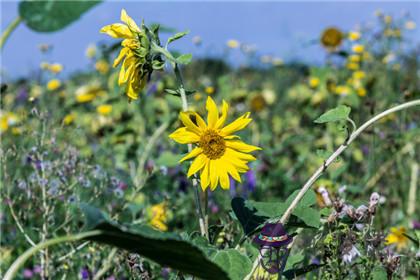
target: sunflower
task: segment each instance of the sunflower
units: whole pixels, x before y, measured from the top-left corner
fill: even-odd
[[[408,245],[409,240],[407,236],[406,235],[406,229],[403,227],[391,227],[390,232],[386,237],[385,240],[385,245],[387,245],[396,244],[398,252],[404,248]]]
[[[225,126],[229,105],[223,100],[221,116],[213,99],[209,96],[206,103],[206,108],[208,112],[207,123],[196,112],[180,112],[180,119],[185,126],[178,129],[168,137],[181,144],[195,144],[196,146],[192,151],[180,160],[180,162],[190,159],[195,158],[192,163],[188,171],[188,177],[200,172],[200,183],[204,192],[210,185],[211,191],[215,190],[219,183],[222,189],[229,189],[230,185],[230,180],[229,176],[241,183],[240,173],[244,173],[249,170],[247,163],[256,159],[248,153],[261,149],[258,147],[249,145],[241,141],[239,137],[232,134],[246,127],[252,120],[249,116],[249,112],[243,115],[231,123]]]
[[[148,76],[151,72],[147,67],[145,58],[148,53],[149,43],[144,31],[140,29],[132,18],[128,16],[128,15],[124,9],[121,10],[121,21],[126,24],[117,23],[105,26],[100,31],[101,33],[105,33],[114,38],[124,39],[121,44],[123,48],[121,50],[117,58],[114,60],[113,67],[117,67],[122,61],[122,66],[119,75],[118,82],[119,86],[126,84],[126,93],[130,100],[136,100],[140,91],[145,87]],[[142,39],[143,45],[140,42]]]

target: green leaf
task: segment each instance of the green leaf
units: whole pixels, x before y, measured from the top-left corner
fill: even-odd
[[[191,62],[192,58],[192,54],[184,54],[182,55],[181,55],[176,58],[176,62],[180,64],[187,64]]]
[[[387,273],[385,269],[381,266],[376,266],[372,271],[372,280],[380,280],[387,279]]]
[[[181,32],[177,33],[169,38],[167,41],[167,44],[171,44],[170,43],[183,37],[189,33],[189,31],[183,31],[185,32]]]
[[[160,166],[174,167],[178,165],[180,160],[183,156],[183,155],[174,154],[168,151],[164,151],[166,152],[162,152],[158,159],[156,160],[156,164]]]
[[[298,253],[288,257],[287,262],[285,268],[285,270],[288,270],[293,268],[296,264],[301,263],[304,259],[304,255],[302,253]]]
[[[343,105],[339,105],[339,106],[335,108],[330,110],[323,114],[313,122],[317,123],[321,123],[334,122],[338,121],[345,120],[348,118],[351,111],[351,108],[347,106]]]
[[[244,198],[236,197],[232,199],[231,204],[233,211],[241,224],[243,228],[245,234],[247,235],[251,233],[260,225],[267,219],[264,218],[260,216],[262,215],[257,215],[255,214],[256,210],[251,207],[249,207],[245,206],[245,202]]]
[[[166,233],[157,231],[147,226],[141,225],[133,227],[126,227],[110,221],[97,209],[84,203],[81,207],[87,219],[86,227],[90,230],[99,230],[103,233],[99,235],[86,238],[90,240],[115,246],[141,255],[163,266],[167,266],[184,273],[205,279],[229,279],[226,273],[220,266],[209,259],[199,247],[189,242],[184,240],[178,235],[174,233]],[[232,259],[232,263],[237,263],[246,264],[246,261],[235,256]]]
[[[62,29],[78,19],[84,13],[102,1],[83,0],[85,1],[55,1],[51,0],[43,1],[29,1],[25,0],[19,3],[19,15],[30,29],[40,32],[53,32]]]
[[[295,279],[299,276],[307,273],[317,269],[323,266],[323,265],[314,264],[310,264],[301,268],[295,269],[290,269],[286,271],[284,271],[283,276],[287,279]]]
[[[293,214],[303,221],[307,226],[317,228],[320,226],[320,212],[312,208],[306,207],[297,207],[293,212]]]
[[[234,249],[228,249],[221,251],[217,252],[213,257],[213,261],[223,268],[228,274],[230,279],[235,280],[240,280],[244,279],[246,275],[250,272],[252,268],[252,264],[249,258],[241,253]]]

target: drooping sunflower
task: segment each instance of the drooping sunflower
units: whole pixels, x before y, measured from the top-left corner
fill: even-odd
[[[206,108],[208,112],[207,124],[200,115],[194,112],[180,112],[180,119],[185,126],[178,129],[169,136],[172,139],[181,144],[193,144],[197,146],[188,154],[179,161],[181,162],[195,158],[192,163],[188,171],[188,178],[194,174],[199,173],[200,183],[203,191],[209,187],[213,192],[219,184],[224,189],[229,189],[230,185],[230,177],[241,183],[240,173],[244,173],[249,170],[247,163],[256,159],[256,158],[248,153],[261,149],[255,146],[249,145],[241,141],[234,133],[246,127],[253,120],[249,117],[250,113],[246,113],[228,125],[224,126],[226,121],[229,107],[224,100],[222,106],[222,111],[220,115],[217,107],[213,99],[209,96],[206,103]]]
[[[344,37],[342,32],[337,28],[333,27],[329,27],[322,32],[320,40],[322,45],[329,50],[334,50],[341,45],[343,38]]]
[[[121,50],[117,58],[114,60],[113,67],[117,67],[122,62],[121,69],[119,75],[118,82],[119,86],[126,85],[126,93],[130,100],[137,100],[139,93],[146,85],[148,79],[154,69],[163,69],[163,63],[159,54],[151,54],[150,46],[152,40],[158,41],[157,32],[155,29],[155,34],[150,33],[150,30],[142,24],[141,28],[139,28],[133,19],[129,17],[124,8],[121,12],[121,20],[125,24],[119,23],[112,24],[104,27],[100,30],[101,33],[105,33],[114,38],[124,39],[121,44],[123,48]]]

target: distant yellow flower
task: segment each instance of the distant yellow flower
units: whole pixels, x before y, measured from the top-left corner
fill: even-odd
[[[58,63],[54,63],[54,64],[49,65],[48,69],[53,73],[57,74],[61,72],[63,70],[63,66],[62,65]]]
[[[284,63],[283,59],[276,57],[272,59],[272,64],[275,66],[280,66],[284,64]]]
[[[214,93],[215,92],[215,88],[211,86],[207,86],[205,89],[205,92],[210,95]]]
[[[57,79],[54,79],[50,80],[47,84],[47,89],[51,91],[57,90],[61,85],[61,81]]]
[[[44,70],[47,70],[49,67],[49,63],[44,61],[40,63],[40,68]]]
[[[355,44],[354,46],[353,44],[352,51],[355,53],[363,53],[364,51],[364,46],[360,44]]]
[[[392,21],[392,17],[390,15],[386,15],[384,18],[384,22],[389,25],[389,23],[390,25]]]
[[[119,38],[124,39],[121,44],[123,46],[117,58],[114,60],[113,67],[117,67],[122,61],[122,66],[119,75],[118,83],[120,86],[126,84],[126,93],[130,100],[137,100],[140,91],[145,87],[147,79],[147,73],[143,69],[144,57],[141,57],[139,52],[140,46],[139,36],[142,32],[133,19],[129,17],[125,10],[122,8],[120,20],[126,24],[116,23],[103,27],[100,32],[105,33],[114,38]]]
[[[227,46],[230,48],[238,48],[240,44],[239,41],[232,39],[227,41]]]
[[[340,85],[335,88],[335,93],[341,95],[348,95],[351,91],[351,89],[347,86],[344,85]]]
[[[86,50],[85,54],[88,58],[92,59],[91,58],[95,57],[96,53],[96,46],[94,44],[90,44]]]
[[[262,94],[258,94],[254,96],[253,97],[251,100],[251,104],[250,104],[253,111],[258,112],[262,111],[266,106],[266,102]]]
[[[163,203],[155,204],[148,210],[150,219],[149,224],[155,228],[161,231],[167,231],[168,229],[167,225],[166,225],[168,218],[167,212],[168,210],[165,202],[161,202]]]
[[[112,105],[106,104],[102,105],[101,105],[96,108],[97,112],[100,114],[105,116],[106,115],[110,114],[112,111]]]
[[[407,21],[405,24],[405,28],[408,30],[412,30],[416,28],[416,24],[415,22],[411,20],[412,21]]]
[[[353,54],[348,57],[348,61],[355,63],[359,63],[361,61],[361,57],[359,55]]]
[[[366,90],[364,87],[361,87],[356,90],[356,91],[359,96],[362,97],[366,96],[367,91]]]
[[[207,97],[206,108],[208,112],[207,123],[203,120],[201,116],[194,112],[180,112],[180,118],[185,127],[180,128],[173,132],[169,137],[181,144],[193,144],[198,145],[190,153],[180,160],[180,162],[190,159],[195,158],[188,171],[188,178],[196,173],[200,172],[200,183],[203,191],[210,186],[211,190],[215,190],[219,183],[223,189],[230,189],[230,184],[229,175],[237,181],[242,182],[239,173],[246,173],[249,169],[247,163],[256,159],[251,155],[247,153],[261,149],[255,146],[249,145],[241,141],[234,133],[246,127],[252,120],[249,116],[249,112],[243,115],[228,125],[224,126],[226,121],[229,107],[227,103],[223,100],[222,111],[220,117],[217,106],[211,97]]]
[[[10,127],[15,126],[19,121],[19,119],[17,115],[11,112],[6,112],[0,111],[0,132],[2,133],[8,130],[9,128]]]
[[[105,60],[100,60],[98,61],[97,61],[95,65],[95,69],[100,73],[102,74],[106,74],[108,73],[110,68],[109,63]]]
[[[311,88],[315,88],[318,87],[318,86],[320,82],[319,78],[315,77],[311,77],[309,80],[309,85]]]
[[[404,248],[408,245],[409,239],[409,238],[405,236],[407,230],[403,227],[391,227],[390,232],[385,239],[385,245],[387,245],[396,244],[397,248],[397,250],[400,250]]]
[[[74,122],[76,114],[75,116],[75,113],[69,113],[71,114],[67,114],[63,119],[63,123],[66,125],[69,125]]]
[[[355,41],[360,39],[361,35],[359,32],[355,31],[350,31],[352,32],[349,32],[348,36],[351,41]]]
[[[76,101],[79,103],[84,103],[89,102],[93,100],[98,96],[104,96],[106,92],[98,85],[84,85],[86,86],[79,87],[76,91],[75,96],[76,94]]]
[[[346,67],[351,70],[358,70],[360,66],[359,65],[359,64],[354,62],[350,62],[346,64]]]
[[[324,30],[321,36],[321,43],[325,48],[330,49],[334,49],[338,47],[342,42],[343,38],[343,33],[338,29],[334,27],[331,27]]]
[[[202,94],[200,92],[196,92],[198,93],[195,93],[193,97],[195,101],[198,101],[202,99]]]
[[[353,78],[356,79],[363,79],[367,76],[366,75],[364,71],[357,71],[353,72]]]

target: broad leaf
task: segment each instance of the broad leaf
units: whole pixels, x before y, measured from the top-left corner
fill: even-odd
[[[347,106],[343,105],[339,105],[339,106],[335,108],[330,110],[323,114],[313,122],[317,123],[323,123],[347,120],[351,111],[351,108]]]
[[[184,54],[182,55],[181,55],[176,58],[176,62],[180,64],[187,64],[191,62],[192,58],[192,54]]]
[[[218,265],[210,260],[198,246],[184,240],[177,234],[159,232],[147,226],[139,226],[127,228],[110,221],[98,210],[88,205],[82,205],[82,209],[85,214],[87,222],[87,227],[90,229],[102,230],[102,234],[87,238],[90,240],[108,244],[137,253],[161,265],[170,267],[181,272],[205,279],[229,279],[226,272]]]
[[[256,210],[245,206],[245,201],[244,199],[239,197],[234,197],[231,202],[232,208],[235,214],[242,226],[246,235],[247,235],[253,232],[259,225],[263,223],[266,219],[260,216],[255,214]]]
[[[162,153],[156,161],[156,164],[160,166],[174,167],[178,165],[179,163],[179,161],[182,157],[182,155],[177,155],[172,153],[168,151],[166,151]]]
[[[241,253],[234,249],[229,249],[217,252],[213,257],[213,261],[223,268],[224,270],[228,272],[229,278],[233,280],[240,280],[244,279],[246,275],[250,272],[252,268],[252,264],[249,258]]]
[[[183,37],[189,33],[189,31],[183,31],[185,32],[181,32],[177,33],[169,38],[167,42],[167,44],[171,44],[170,43]]]
[[[19,15],[30,29],[40,32],[53,32],[62,29],[78,19],[80,16],[94,6],[102,1],[83,0],[79,1],[56,1],[52,0],[40,1],[29,1],[25,0],[19,3]]]

